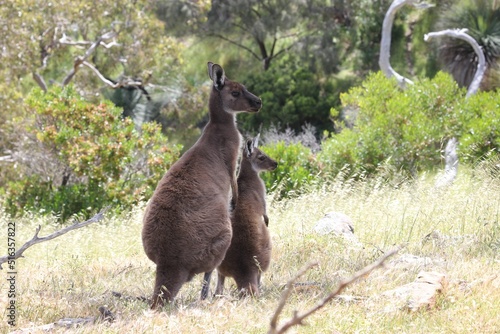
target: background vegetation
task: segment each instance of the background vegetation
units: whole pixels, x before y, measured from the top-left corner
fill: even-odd
[[[85,218],[107,205],[113,205],[120,209],[125,209],[150,196],[164,173],[179,156],[179,146],[165,146],[166,138],[162,133],[159,126],[154,123],[146,123],[137,132],[131,119],[121,117],[121,111],[110,103],[90,104],[77,94],[72,86],[67,86],[63,89],[55,87],[46,93],[37,88],[25,101],[29,117],[22,119],[25,126],[19,130],[18,135],[24,139],[16,149],[16,158],[25,163],[17,170],[22,175],[22,179],[10,181],[6,197],[6,210],[14,216],[29,211],[41,213],[57,213],[62,222],[77,212]]]
[[[261,131],[280,134],[266,141],[265,151],[280,161],[279,172],[265,174],[267,186],[282,198],[303,192],[344,175],[373,175],[390,169],[416,178],[419,173],[442,168],[442,144],[452,137],[458,138],[460,163],[471,163],[498,155],[499,142],[497,77],[500,52],[499,5],[497,1],[442,1],[425,10],[407,6],[398,12],[392,34],[391,66],[417,83],[403,92],[390,80],[377,73],[382,21],[391,1],[310,0],[306,1],[170,1],[140,0],[121,4],[105,1],[93,6],[85,1],[58,1],[40,5],[35,1],[13,1],[2,3],[0,14],[5,34],[0,72],[7,80],[0,84],[0,101],[4,107],[0,119],[0,186],[10,215],[20,215],[28,211],[57,214],[63,221],[74,214],[88,214],[109,204],[124,208],[151,194],[157,180],[181,152],[193,144],[207,120],[206,104],[209,88],[206,73],[207,59],[221,63],[230,77],[244,83],[264,100],[264,109],[258,115],[239,115],[239,126],[246,137]],[[468,28],[486,52],[489,71],[482,85],[483,92],[466,100],[462,88],[467,85],[476,65],[475,56],[465,43],[448,40],[423,43],[424,33],[443,28]],[[155,157],[144,158],[144,143],[148,143],[147,153]],[[449,70],[453,78],[443,74],[439,70]],[[454,63],[458,56],[464,63]]]

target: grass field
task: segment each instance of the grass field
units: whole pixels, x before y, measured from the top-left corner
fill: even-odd
[[[292,292],[280,320],[287,320],[295,310],[305,310],[313,306],[343,279],[377,259],[386,251],[404,243],[405,248],[388,261],[387,265],[348,287],[342,294],[352,299],[336,299],[306,319],[304,326],[294,327],[288,333],[500,333],[500,277],[500,222],[500,173],[491,166],[462,169],[456,182],[447,189],[435,189],[433,177],[426,175],[415,181],[402,181],[397,185],[375,180],[336,182],[316,191],[286,201],[274,202],[271,193],[269,197],[270,230],[273,243],[272,265],[263,276],[263,292],[258,298],[237,299],[235,291],[228,291],[226,296],[199,302],[202,276],[198,275],[182,288],[174,305],[167,306],[162,312],[153,312],[140,300],[114,297],[112,291],[119,292],[126,296],[151,296],[155,268],[144,254],[140,238],[143,203],[131,211],[116,215],[109,215],[102,221],[29,248],[22,259],[16,260],[17,327],[7,326],[5,309],[8,301],[8,285],[5,264],[0,283],[0,305],[3,316],[0,333],[30,328],[30,333],[46,332],[35,327],[65,319],[97,316],[99,307],[105,305],[116,315],[115,321],[110,323],[100,321],[71,329],[57,328],[51,332],[96,333],[266,333],[286,282],[307,263],[317,260],[318,264],[297,281],[309,284]],[[433,308],[411,312],[380,294],[386,291],[413,281],[420,270],[435,271],[445,274],[449,283]],[[353,219],[355,234],[365,247],[357,247],[334,235],[319,236],[313,232],[314,223],[329,211],[343,212]],[[34,216],[15,219],[17,248],[32,236],[37,225],[42,225],[41,237],[59,228],[50,218]],[[394,266],[390,265],[405,253],[429,259],[426,265]],[[0,255],[7,254],[7,236],[1,232]],[[0,216],[0,230],[7,231],[8,217]]]

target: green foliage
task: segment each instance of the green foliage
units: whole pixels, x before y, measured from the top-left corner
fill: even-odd
[[[67,77],[79,93],[90,101],[97,103],[102,100],[102,92],[103,82],[90,67],[97,69],[104,77],[117,81],[129,79],[141,81],[151,96],[168,93],[173,95],[183,90],[178,85],[180,70],[183,60],[181,53],[185,46],[184,41],[179,41],[164,33],[164,25],[154,14],[155,1],[144,0],[120,2],[105,0],[97,2],[61,0],[51,1],[21,0],[1,1],[0,14],[2,21],[2,36],[0,43],[2,58],[0,65],[0,76],[5,79],[0,86],[0,102],[3,111],[0,116],[0,157],[16,151],[12,141],[18,139],[16,131],[11,125],[13,118],[24,116],[23,101],[35,86],[48,86],[61,84]],[[164,102],[154,99],[149,103],[142,101],[138,104],[124,107],[135,111],[136,119],[149,118],[150,113],[155,114]],[[5,163],[0,163],[0,186],[4,186],[11,177],[12,168]],[[91,47],[103,35],[114,36],[105,39],[93,49]],[[87,66],[74,64],[77,59],[85,60]],[[73,77],[68,76],[73,70],[78,70]]]
[[[185,148],[191,147],[199,137],[201,133],[201,129],[208,120],[208,102],[212,85],[202,85],[198,86],[187,84],[183,86],[182,92],[176,100],[170,102],[162,111],[161,118],[163,132],[167,135],[169,139],[182,143]],[[203,70],[206,70],[206,64],[203,64]]]
[[[351,67],[357,71],[363,71],[364,73],[378,69],[378,58],[381,38],[382,24],[384,16],[392,1],[388,0],[373,1],[369,0],[360,0],[356,1],[351,1],[350,5],[351,9],[349,15],[353,22],[353,25],[349,37],[345,42],[350,44],[351,49],[354,54],[350,56],[347,60],[351,63]],[[398,43],[394,39],[393,42]]]
[[[30,156],[30,164],[35,166],[48,165],[47,169],[26,168],[26,176],[9,184],[7,194],[7,209],[12,215],[21,214],[25,211],[40,211],[59,215],[62,222],[75,213],[94,211],[110,204],[121,207],[128,207],[141,199],[149,197],[166,170],[178,157],[179,147],[168,144],[166,138],[161,134],[160,127],[153,123],[144,124],[140,132],[136,131],[133,122],[128,118],[122,118],[120,110],[108,103],[90,104],[78,95],[73,87],[51,89],[47,94],[37,89],[27,98],[26,107],[33,116],[32,123],[26,127],[26,137],[32,138],[31,148],[35,146],[45,154]]]
[[[115,79],[121,74],[145,79],[150,78],[158,84],[159,79],[168,80],[182,62],[179,52],[182,47],[178,41],[163,34],[164,24],[154,16],[152,2],[143,0],[121,3],[105,0],[94,3],[83,1],[74,1],[62,0],[47,2],[29,1],[7,1],[0,6],[1,17],[5,19],[4,37],[0,43],[6,50],[0,70],[9,73],[9,77],[22,78],[37,70],[47,81],[54,80],[59,83],[73,68],[75,56],[82,56],[92,43],[105,33],[112,31],[116,33],[114,40],[105,40],[109,48],[99,46],[87,61],[100,70],[104,75]],[[79,87],[96,89],[97,84],[102,84],[91,71],[82,68],[74,80]],[[9,43],[7,48],[4,43]]]
[[[221,0],[212,1],[212,5],[208,13],[205,28],[209,36],[213,36],[228,42],[248,52],[253,57],[262,62],[265,70],[269,69],[272,61],[282,54],[286,52],[289,47],[300,40],[306,22],[313,22],[317,15],[306,5],[302,1],[278,0],[247,1],[243,0]]]
[[[300,143],[292,143],[287,145],[282,141],[261,147],[262,151],[274,159],[278,162],[278,166],[276,170],[272,172],[262,173],[261,176],[265,183],[268,191],[276,191],[277,198],[287,198],[304,193],[308,190],[307,186],[313,183],[316,178],[318,172],[318,168],[314,161],[314,157],[310,149],[304,146]]]
[[[299,143],[287,146],[282,142],[262,148],[270,156],[280,161],[277,172],[262,174],[268,189],[277,190],[280,198],[288,196],[296,191],[300,192],[309,185],[330,180],[347,171],[355,175],[373,175],[386,172],[409,174],[414,176],[423,171],[431,171],[442,167],[443,159],[441,152],[449,138],[456,137],[459,142],[458,152],[460,163],[475,163],[483,159],[500,155],[500,120],[497,115],[500,104],[500,92],[485,92],[466,98],[465,93],[448,74],[440,72],[432,79],[424,79],[401,90],[394,79],[387,79],[380,71],[370,75],[360,86],[352,88],[349,92],[341,95],[343,106],[358,110],[354,128],[344,128],[339,134],[332,134],[321,143],[321,151],[314,155]],[[332,109],[332,115],[337,115],[338,111]]]
[[[491,155],[500,153],[500,119],[499,115],[500,101],[500,90],[493,92],[480,92],[469,97],[463,104],[463,110],[458,115],[459,122],[463,125],[460,140],[460,149],[461,157],[467,162],[474,163],[478,160]]]
[[[178,0],[176,1],[155,1],[155,12],[158,18],[159,18],[165,22],[165,29],[171,34],[179,36],[185,36],[197,32],[202,28],[203,24],[206,20],[206,16],[210,8],[210,0]]]
[[[61,186],[55,189],[53,183],[49,181],[44,181],[42,177],[38,175],[33,175],[23,180],[10,182],[8,186],[8,196],[6,202],[6,208],[7,212],[14,216],[21,215],[26,212],[35,212],[41,214],[55,214],[63,222],[75,214],[88,218],[109,201],[109,199],[104,189],[95,183],[83,184],[76,184]]]
[[[379,167],[386,164],[394,168],[414,175],[420,171],[433,169],[441,165],[442,159],[440,153],[444,143],[448,138],[457,137],[460,143],[459,154],[461,161],[472,161],[482,158],[487,152],[499,152],[500,128],[498,118],[498,106],[500,102],[498,93],[483,93],[466,100],[464,90],[459,88],[449,75],[439,72],[434,79],[424,79],[401,90],[394,80],[387,79],[382,73],[378,72],[370,75],[361,86],[353,88],[341,97],[343,105],[357,108],[358,112],[355,127],[351,129],[345,129],[337,135],[333,135],[322,143],[322,150],[317,157],[325,172],[335,174],[347,164],[356,171],[363,171],[370,174],[376,172]]]
[[[248,89],[262,98],[263,102],[263,108],[257,115],[247,115],[243,114],[238,116],[239,122],[245,131],[254,132],[262,125],[264,129],[268,129],[272,124],[282,131],[288,127],[297,132],[301,130],[302,126],[307,123],[314,126],[320,133],[324,130],[333,130],[333,124],[330,119],[330,108],[339,104],[339,93],[348,84],[349,80],[326,81],[320,81],[313,72],[309,71],[306,65],[295,61],[293,57],[285,57],[267,71],[251,72],[248,76],[241,79]]]

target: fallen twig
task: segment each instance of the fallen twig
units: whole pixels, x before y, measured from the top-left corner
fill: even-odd
[[[302,275],[315,264],[307,266],[304,269],[300,270],[298,274],[287,283],[287,286],[281,297],[280,302],[271,320],[270,327],[268,334],[279,334],[284,333],[293,326],[302,325],[305,318],[323,307],[331,300],[342,292],[345,288],[359,279],[367,275],[375,269],[383,265],[386,260],[398,252],[402,247],[400,247],[388,252],[378,260],[367,266],[362,269],[349,278],[341,281],[337,289],[321,300],[317,305],[306,311],[301,313],[298,311],[294,311],[292,318],[287,321],[277,329],[277,322],[279,315],[283,309],[291,290],[291,287],[296,279]]]
[[[51,332],[55,330],[63,328],[66,329],[73,329],[88,325],[94,324],[97,322],[106,322],[111,323],[115,320],[115,316],[108,307],[104,306],[100,306],[98,309],[101,315],[82,318],[64,318],[52,323],[42,325],[33,327],[19,329],[9,333],[14,334],[18,334],[38,332]]]
[[[10,260],[14,260],[20,258],[26,249],[36,244],[53,239],[67,233],[67,232],[84,227],[100,220],[104,217],[104,213],[110,208],[106,207],[90,219],[82,222],[76,222],[75,224],[68,226],[53,233],[47,236],[39,238],[38,235],[41,229],[40,224],[37,228],[33,237],[17,250],[13,256],[8,256],[10,255],[0,257],[0,269],[3,269],[2,264]]]
[[[282,311],[291,292],[295,281],[300,277],[307,271],[319,263],[315,262],[307,265],[303,268],[291,279],[287,283],[284,291],[281,296],[278,306],[271,320],[270,325],[271,327],[269,333],[279,333],[275,331],[276,329],[278,318]]]

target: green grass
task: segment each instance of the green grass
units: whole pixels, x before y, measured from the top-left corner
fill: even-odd
[[[433,263],[425,267],[412,266],[405,268],[388,266],[349,286],[342,294],[360,298],[353,302],[335,300],[306,319],[306,326],[294,327],[289,333],[490,333],[500,333],[500,278],[496,277],[500,271],[500,176],[491,167],[462,168],[455,184],[446,189],[434,189],[434,177],[426,174],[416,181],[404,181],[396,187],[377,180],[335,182],[321,189],[291,200],[275,202],[271,193],[268,199],[270,224],[273,246],[272,264],[263,277],[263,291],[259,298],[236,299],[236,293],[228,293],[227,297],[200,302],[199,297],[202,276],[198,275],[183,287],[174,305],[166,307],[162,312],[151,312],[145,303],[135,300],[129,301],[113,297],[112,290],[128,296],[149,296],[152,292],[155,268],[143,253],[140,235],[144,203],[129,212],[106,217],[103,221],[32,247],[17,262],[18,324],[16,328],[8,328],[4,320],[0,325],[0,332],[43,325],[68,317],[86,317],[98,315],[98,306],[105,305],[115,313],[117,319],[112,323],[98,323],[71,329],[77,333],[151,333],[156,332],[179,333],[265,333],[286,282],[307,263],[317,260],[318,264],[298,280],[314,284],[293,292],[281,316],[281,322],[289,318],[294,310],[307,310],[336,286],[339,281],[380,257],[383,252],[401,244],[407,245],[394,259],[403,254],[411,254],[432,259]],[[436,271],[447,274],[449,284],[433,309],[410,312],[396,307],[380,293],[413,281],[420,270]],[[313,231],[314,223],[329,211],[340,211],[353,218],[355,233],[365,247],[356,247],[334,235],[318,236]],[[42,225],[41,237],[57,229],[54,219],[33,216],[16,219],[18,247],[31,238],[37,225]],[[2,278],[0,285],[0,306],[7,303],[7,282]],[[6,253],[6,237],[1,233],[0,256]],[[6,232],[8,217],[0,216],[0,229]],[[425,237],[435,230],[434,237]],[[53,332],[68,331],[61,328]]]

